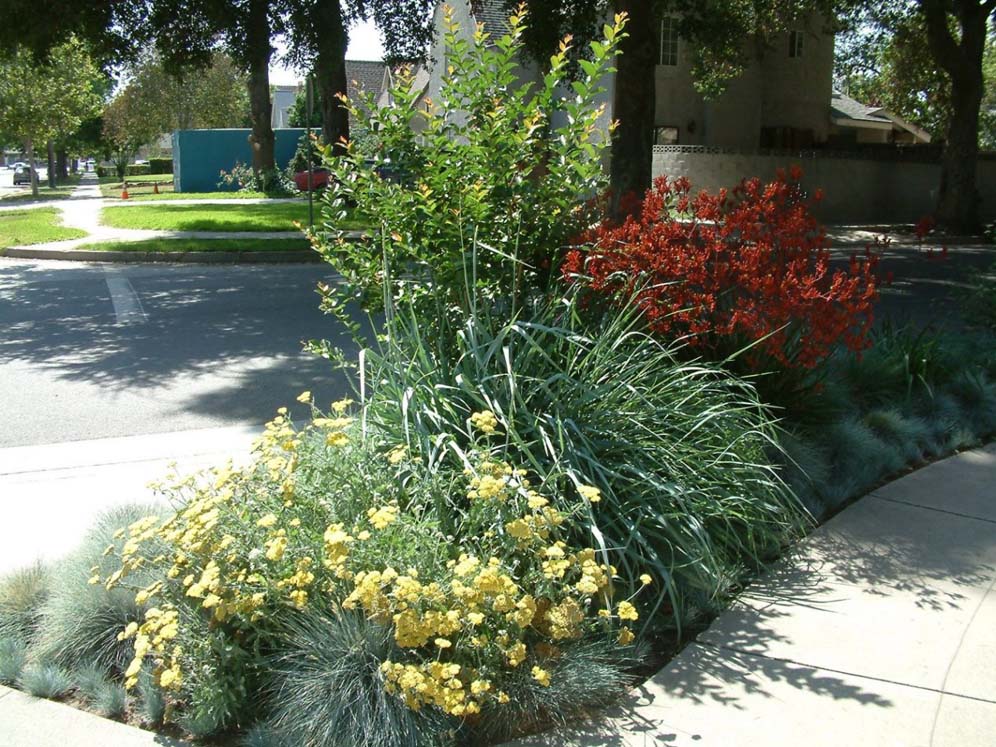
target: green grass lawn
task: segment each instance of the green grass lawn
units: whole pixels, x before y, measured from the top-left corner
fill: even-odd
[[[150,252],[159,253],[194,252],[235,252],[296,251],[310,249],[310,243],[305,239],[288,238],[286,239],[155,239],[131,242],[100,242],[82,245],[82,249],[104,251]]]
[[[5,248],[22,245],[43,243],[51,241],[65,240],[85,237],[86,233],[81,230],[62,226],[59,211],[54,208],[41,208],[29,210],[0,211],[0,247]]]
[[[0,203],[5,204],[44,200],[56,200],[68,198],[79,184],[79,175],[60,182],[59,186],[54,189],[49,188],[46,181],[39,181],[39,193],[37,197],[33,196],[29,186],[25,186],[21,191],[0,195]]]
[[[164,205],[114,206],[102,210],[102,222],[106,225],[121,228],[175,231],[295,231],[293,221],[307,222],[308,216],[307,205],[303,203],[274,203],[270,204],[230,205]]]
[[[102,221],[105,225],[122,228],[176,231],[294,231],[293,220],[308,224],[308,206],[305,201],[272,203],[217,205],[171,205],[165,204],[106,207],[102,213]],[[360,229],[364,227],[360,222],[348,219],[343,227],[349,229]],[[316,204],[315,213],[316,224],[321,221],[320,209]]]

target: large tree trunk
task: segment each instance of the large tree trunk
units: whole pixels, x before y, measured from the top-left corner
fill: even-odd
[[[979,206],[980,200],[976,178],[976,166],[978,151],[979,114],[984,90],[982,64],[988,17],[996,6],[996,0],[921,0],[927,24],[928,43],[936,64],[947,72],[951,80],[952,110],[942,162],[937,218],[939,225],[960,232],[974,232],[980,228]],[[960,39],[951,34],[948,9],[950,5],[960,27]]]
[[[347,93],[347,79],[345,65],[345,54],[348,42],[348,35],[344,25],[339,2],[319,2],[316,6],[317,17],[315,26],[318,38],[318,54],[315,67],[316,79],[322,117],[322,137],[326,144],[331,144],[335,152],[342,152],[349,137],[349,124],[348,115],[339,97]]]
[[[628,13],[629,19],[626,28],[627,37],[620,43],[620,53],[616,61],[617,72],[615,77],[613,117],[619,122],[612,141],[610,183],[612,191],[612,211],[617,212],[620,198],[631,192],[641,194],[652,185],[653,129],[655,122],[656,97],[655,70],[658,59],[659,35],[652,3],[647,0],[615,0],[616,11]]]
[[[250,115],[252,130],[250,137],[253,155],[253,168],[256,173],[272,171],[275,167],[274,156],[274,135],[271,122],[272,107],[268,73],[269,64],[272,53],[268,0],[250,0],[246,45],[248,65],[248,87],[250,102]]]
[[[69,172],[68,155],[65,147],[57,149],[56,154],[56,169],[60,179],[66,180],[69,176]]]

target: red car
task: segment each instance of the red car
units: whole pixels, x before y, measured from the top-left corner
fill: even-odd
[[[311,172],[311,185],[312,189],[322,189],[328,186],[330,175],[329,169],[316,169]],[[309,179],[309,171],[295,172],[294,179],[295,184],[300,191],[308,191]]]

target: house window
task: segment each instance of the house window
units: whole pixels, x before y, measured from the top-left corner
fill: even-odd
[[[799,31],[791,31],[789,37],[789,58],[800,58],[803,54],[803,32]]]
[[[659,64],[665,66],[677,66],[678,62],[678,19],[673,16],[665,16],[661,19],[660,42],[660,60]]]
[[[674,126],[660,126],[654,128],[654,145],[676,145],[679,141],[679,128]]]

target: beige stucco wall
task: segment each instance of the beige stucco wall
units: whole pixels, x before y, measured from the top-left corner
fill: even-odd
[[[940,176],[940,167],[938,163],[892,160],[861,159],[857,157],[841,158],[818,155],[807,156],[771,155],[725,152],[665,152],[659,148],[654,153],[653,176],[689,177],[695,190],[705,189],[713,192],[723,187],[731,187],[745,177],[755,176],[770,180],[778,169],[797,164],[804,170],[803,186],[810,190],[823,189],[825,196],[817,211],[822,220],[833,223],[893,222],[912,222],[934,211]],[[996,218],[996,159],[980,159],[978,171],[979,190],[982,197],[982,215],[987,220]]]
[[[722,96],[707,101],[695,89],[688,42],[679,40],[678,66],[656,66],[654,72],[656,84],[656,126],[675,126],[679,128],[679,145],[706,145],[733,148],[755,148],[759,146],[761,127],[787,127],[813,131],[815,142],[825,142],[830,125],[829,106],[832,91],[833,35],[824,33],[824,26],[817,16],[799,26],[806,29],[803,53],[800,58],[790,58],[788,53],[789,35],[784,33],[760,50],[751,41],[745,44],[744,56],[752,60],[741,76],[730,82]]]
[[[830,128],[830,110],[834,53],[834,36],[824,32],[825,26],[820,16],[814,16],[798,27],[805,32],[802,57],[789,57],[789,33],[781,34],[764,50],[761,62],[762,100],[762,127],[787,127],[813,131],[815,142],[825,142]]]

